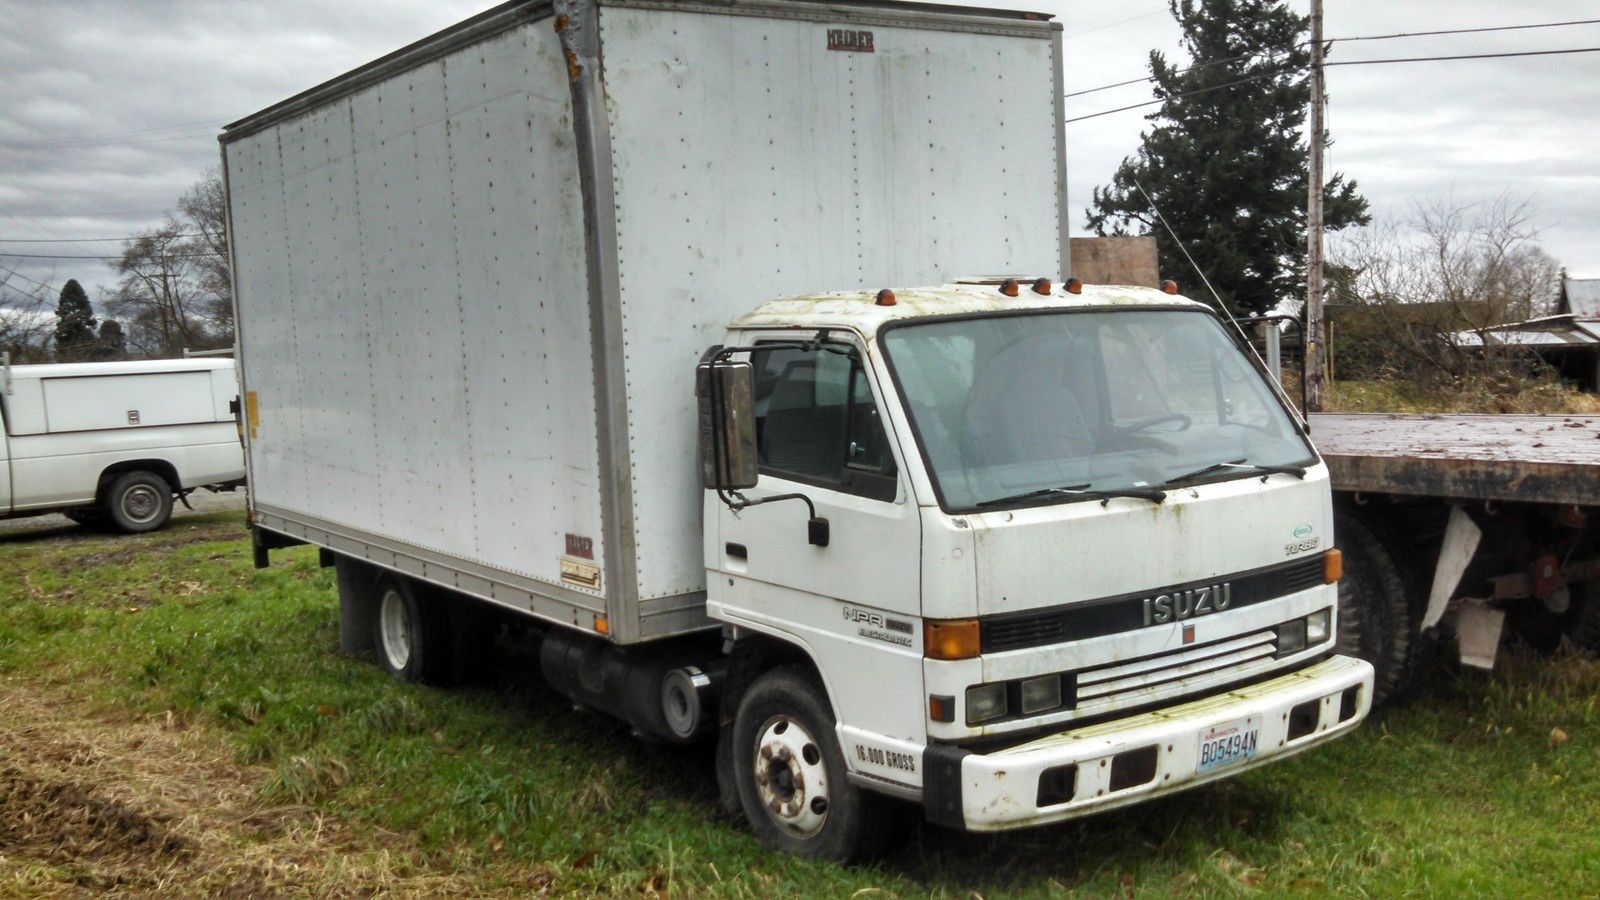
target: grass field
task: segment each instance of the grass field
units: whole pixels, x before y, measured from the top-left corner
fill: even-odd
[[[449,692],[393,683],[372,664],[338,657],[333,581],[308,548],[277,552],[270,570],[253,571],[238,513],[192,517],[161,533],[131,539],[66,528],[0,538],[0,895],[76,894],[89,889],[141,894],[538,894],[924,896],[1275,894],[1567,896],[1600,892],[1600,666],[1582,659],[1517,656],[1492,677],[1437,667],[1410,702],[1374,719],[1350,738],[1286,763],[1158,802],[1065,825],[992,837],[953,833],[906,818],[904,842],[878,867],[849,869],[774,856],[717,812],[709,753],[648,745],[609,720],[575,711],[540,682],[530,648],[505,639],[492,683]]]

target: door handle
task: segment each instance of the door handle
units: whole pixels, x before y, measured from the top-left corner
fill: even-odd
[[[734,559],[747,560],[748,554],[746,546],[739,543],[729,542],[725,544],[725,555]]]

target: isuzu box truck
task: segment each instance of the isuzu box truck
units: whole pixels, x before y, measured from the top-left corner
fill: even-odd
[[[1339,570],[1326,469],[1293,414],[1228,327],[1204,306],[1152,287],[1082,287],[1068,273],[1060,27],[1040,14],[883,2],[828,5],[760,0],[574,0],[509,3],[229,126],[221,136],[232,228],[252,513],[259,564],[273,547],[309,541],[337,566],[344,641],[404,679],[447,680],[484,651],[484,609],[540,624],[542,673],[578,704],[612,713],[662,741],[713,741],[723,796],[771,846],[803,855],[852,860],[888,838],[882,804],[910,800],[938,824],[985,831],[1056,821],[1176,791],[1305,750],[1354,728],[1369,708],[1370,666],[1332,653]]]

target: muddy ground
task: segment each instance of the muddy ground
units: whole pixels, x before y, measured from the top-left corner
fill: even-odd
[[[235,897],[298,895],[336,896],[478,894],[483,888],[460,882],[448,859],[430,859],[407,837],[371,827],[356,831],[303,807],[262,805],[259,798],[269,770],[237,763],[235,751],[215,736],[190,727],[172,714],[141,718],[88,714],[51,687],[12,678],[0,682],[0,896],[153,895]],[[539,893],[537,880],[523,884],[517,893]]]

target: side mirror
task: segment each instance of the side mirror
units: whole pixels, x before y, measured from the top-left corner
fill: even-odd
[[[696,394],[698,401],[699,438],[702,484],[705,489],[735,490],[753,487],[757,484],[758,449],[756,440],[753,367],[750,362],[719,358],[722,347],[713,347],[701,359],[696,372]]]

